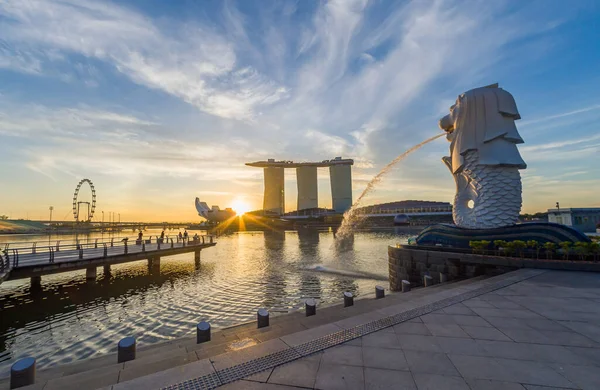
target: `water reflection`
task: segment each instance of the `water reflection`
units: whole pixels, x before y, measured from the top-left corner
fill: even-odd
[[[220,237],[217,246],[202,251],[200,264],[195,263],[193,253],[161,258],[160,273],[149,273],[147,261],[114,265],[109,275],[99,269],[97,282],[86,283],[84,270],[42,277],[42,290],[36,292],[30,291],[29,280],[9,281],[0,285],[0,376],[6,375],[14,359],[29,355],[37,356],[39,368],[102,354],[114,349],[116,341],[125,335],[135,335],[140,346],[193,334],[195,324],[200,320],[208,320],[215,328],[253,319],[257,308],[265,307],[274,312],[285,312],[302,307],[304,298],[316,298],[323,304],[339,302],[344,291],[351,291],[357,296],[371,292],[376,284],[383,284],[387,279],[387,246],[406,240],[406,230],[399,236],[390,231],[383,233],[361,232],[341,245],[336,243],[331,232],[303,229],[297,232],[266,231],[262,232],[239,232]],[[91,234],[86,239],[99,238]],[[37,239],[49,240],[46,236]]]

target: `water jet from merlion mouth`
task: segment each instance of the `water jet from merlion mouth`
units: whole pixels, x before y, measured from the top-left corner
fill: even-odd
[[[445,132],[434,136],[412,147],[396,157],[396,158],[389,163],[376,175],[371,180],[349,210],[347,210],[344,214],[342,222],[336,233],[336,240],[343,240],[351,234],[354,227],[358,227],[366,217],[364,214],[356,213],[359,207],[363,198],[373,191],[377,185],[382,179],[384,175],[388,173],[393,167],[411,153],[419,149],[423,146],[445,135]]]

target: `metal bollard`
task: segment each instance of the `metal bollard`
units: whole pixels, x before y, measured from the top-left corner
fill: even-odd
[[[353,306],[354,302],[353,295],[351,292],[344,292],[344,307],[346,307]]]
[[[385,297],[385,291],[384,287],[378,285],[378,286],[375,287],[376,297],[376,299],[380,299]]]
[[[209,323],[205,321],[203,321],[197,324],[197,344],[207,342],[211,340],[211,328]]]
[[[406,280],[402,280],[402,291],[403,293],[412,291],[411,290],[411,286],[410,282]]]
[[[433,278],[429,275],[425,275],[424,278],[424,286],[427,287],[432,286],[433,284]]]
[[[136,356],[136,341],[134,337],[125,337],[119,341],[118,346],[118,363],[128,362],[126,361],[134,360]]]
[[[305,301],[305,310],[307,318],[309,316],[317,315],[316,314],[316,303],[314,299],[310,298],[306,300]]]
[[[447,282],[448,278],[447,280],[447,274],[442,272],[440,272],[440,283],[444,283]]]
[[[259,328],[268,327],[269,325],[269,313],[266,309],[262,308],[258,310],[257,315],[257,327]]]
[[[32,357],[28,357],[19,360],[11,366],[10,381],[10,389],[14,389],[34,384],[35,383],[36,365],[36,359]]]

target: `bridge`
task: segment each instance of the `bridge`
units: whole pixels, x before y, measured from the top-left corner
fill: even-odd
[[[105,273],[109,273],[111,265],[147,259],[150,271],[159,270],[161,257],[191,252],[195,252],[195,262],[200,263],[200,250],[217,245],[213,235],[202,235],[195,239],[171,238],[167,237],[163,239],[159,237],[137,240],[137,237],[112,239],[108,241],[99,241],[99,239],[85,243],[63,244],[59,241],[50,246],[47,242],[42,243],[34,242],[6,244],[0,255],[0,281],[31,278],[32,288],[41,286],[41,276],[52,274],[85,269],[87,280],[95,280],[97,273],[97,267],[102,266]]]

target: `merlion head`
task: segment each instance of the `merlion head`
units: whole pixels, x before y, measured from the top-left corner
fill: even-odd
[[[520,155],[516,145],[524,142],[518,132],[514,121],[521,118],[512,95],[508,92],[498,87],[498,83],[489,86],[470,90],[458,96],[455,104],[450,107],[450,113],[439,120],[439,127],[447,132],[447,137],[451,144],[450,148],[453,174],[461,171],[464,164],[464,156],[469,150],[478,151],[479,165],[492,165],[513,166],[524,170],[526,166]]]

